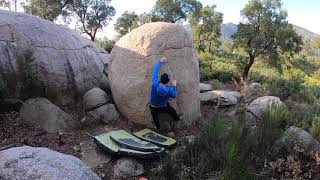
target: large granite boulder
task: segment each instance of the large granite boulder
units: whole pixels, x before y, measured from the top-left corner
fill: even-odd
[[[77,123],[73,118],[72,116],[66,113],[61,109],[52,103],[48,100],[44,98],[33,98],[35,99],[30,99],[25,102],[24,103],[21,108],[19,114],[22,120],[38,126],[49,132],[59,132],[68,131],[73,129],[77,127]]]
[[[0,151],[0,179],[11,179],[32,180],[36,179],[57,180],[98,180],[101,179],[77,158],[73,156],[67,155],[45,148],[35,148],[27,146],[23,146]]]
[[[78,33],[67,28],[25,13],[19,13],[2,10],[0,10],[0,82],[3,82],[8,90],[7,94],[16,97],[25,96],[21,90],[24,85],[21,77],[23,76],[21,66],[19,66],[18,60],[29,48],[33,53],[33,58],[32,67],[37,67],[39,79],[43,80],[44,92],[45,96],[51,101],[59,105],[64,105],[72,102],[76,99],[81,99],[83,94],[92,88],[97,87],[104,89],[108,89],[108,79],[104,72],[105,66],[109,61],[109,56],[107,52],[94,43],[82,36]]]
[[[111,53],[111,62],[108,69],[108,74],[111,86],[112,95],[119,110],[125,117],[134,122],[142,124],[151,125],[151,115],[148,106],[150,91],[151,87],[152,71],[154,66],[159,59],[164,56],[167,58],[168,62],[162,66],[160,73],[168,73],[171,78],[177,79],[177,90],[178,94],[176,100],[171,105],[176,108],[178,112],[183,114],[183,123],[187,125],[192,123],[200,117],[199,84],[199,63],[194,50],[191,34],[182,26],[177,24],[160,22],[146,24],[132,31],[120,39],[116,44]]]

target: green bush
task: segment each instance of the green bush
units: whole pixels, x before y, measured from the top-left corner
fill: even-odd
[[[220,81],[225,82],[231,80],[232,78],[239,79],[240,75],[240,71],[237,65],[237,63],[241,63],[235,58],[239,58],[239,57],[228,55],[224,53],[220,54],[200,53],[198,56],[200,60],[200,74],[201,80],[208,80],[217,79]]]
[[[320,140],[320,116],[319,116],[317,117],[316,117],[313,119],[311,127],[310,126],[309,130],[312,136],[318,140],[319,142]]]
[[[246,127],[242,125],[241,120],[232,126],[232,128],[228,136],[228,140],[227,153],[226,157],[221,174],[222,179],[231,180],[241,180],[241,179],[245,180],[256,179],[255,175],[252,173],[250,173],[250,169],[248,167],[250,160],[249,156],[256,146],[256,138]]]
[[[258,146],[257,152],[260,153],[264,153],[271,148],[274,143],[276,139],[278,139],[283,132],[287,126],[290,119],[290,113],[287,107],[283,106],[279,107],[272,106],[269,106],[267,111],[263,116],[258,126],[257,135],[257,142]]]
[[[290,117],[288,123],[289,126],[294,126],[302,128],[306,130],[307,130],[311,127],[312,123],[312,122],[315,118],[320,116],[320,103],[318,102],[316,102],[312,104],[299,104],[297,103],[293,105],[292,106],[290,109]]]
[[[307,89],[311,89],[309,90],[317,97],[315,98],[320,98],[320,70],[318,70],[318,71],[310,75],[305,77],[304,80],[303,86],[304,85]]]
[[[24,99],[22,100],[35,97],[44,96],[45,94],[45,86],[44,82],[40,77],[40,70],[38,66],[34,63],[35,59],[33,55],[33,51],[31,49],[27,49],[17,58],[17,62],[20,74],[20,79],[22,83],[21,91],[22,97],[20,98]]]
[[[210,172],[219,171],[223,165],[225,158],[226,151],[223,122],[220,117],[221,116],[217,116],[210,124],[202,129],[201,133],[195,138],[193,142],[187,145],[186,148],[161,160],[160,163],[160,168],[150,175],[155,179],[204,179],[209,177]]]

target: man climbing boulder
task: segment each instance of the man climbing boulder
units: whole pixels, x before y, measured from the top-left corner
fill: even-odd
[[[181,124],[186,125],[190,125],[197,120],[200,116],[199,83],[199,63],[195,53],[194,46],[191,35],[183,26],[176,24],[160,22],[146,24],[138,28],[133,30],[129,33],[121,38],[116,44],[111,53],[111,61],[108,68],[108,72],[113,98],[119,110],[127,119],[136,123],[147,125],[152,127],[152,118],[149,106],[149,101],[151,89],[150,83],[152,80],[152,72],[155,65],[161,57],[166,57],[167,61],[166,65],[162,66],[159,72],[160,74],[167,73],[169,76],[179,80],[177,87],[179,91],[174,101],[170,103],[182,117]]]
[[[157,129],[160,130],[159,118],[159,114],[162,113],[166,113],[170,115],[175,120],[179,122],[180,118],[177,114],[174,108],[172,108],[168,102],[169,97],[170,98],[175,98],[177,95],[177,91],[176,87],[177,81],[175,80],[174,79],[171,83],[170,80],[169,76],[166,72],[161,75],[160,82],[158,76],[160,68],[161,68],[161,64],[163,64],[167,61],[165,57],[164,57],[155,65],[152,76],[152,81],[150,97],[150,105],[149,105],[154,123]]]

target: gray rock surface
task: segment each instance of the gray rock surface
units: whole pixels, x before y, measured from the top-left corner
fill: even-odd
[[[144,169],[143,165],[138,162],[134,159],[124,158],[118,159],[114,167],[114,177],[119,178],[128,178],[138,176],[144,173]]]
[[[320,151],[320,145],[318,141],[309,133],[306,131],[302,129],[297,127],[292,126],[286,130],[281,138],[277,141],[275,145],[275,149],[279,149],[281,147],[289,148],[289,149],[293,147],[294,143],[301,145],[304,150],[306,153],[310,153],[313,151]]]
[[[77,123],[73,118],[72,116],[66,113],[61,109],[57,106],[52,103],[48,100],[44,98],[33,98],[35,99],[30,99],[26,101],[25,101],[20,110],[19,115],[23,121],[29,122],[40,127],[49,132],[61,132],[71,130],[76,127],[77,127]]]
[[[240,99],[240,93],[236,91],[231,91],[213,90],[215,91],[210,91],[202,93],[200,93],[200,98],[201,102],[206,102],[219,103],[220,106],[229,106],[234,105],[238,103]]]
[[[119,120],[120,116],[120,115],[114,104],[106,104],[104,105],[92,110],[92,111],[87,112],[87,117],[93,122],[97,122],[101,121],[107,123],[109,123],[113,121]]]
[[[107,77],[104,72],[104,65],[109,62],[109,54],[103,49],[78,33],[67,28],[39,18],[25,13],[19,13],[2,10],[0,10],[0,67],[1,71],[0,76],[0,81],[5,82],[9,90],[8,94],[14,97],[21,97],[21,78],[19,78],[20,72],[17,61],[18,57],[28,49],[32,49],[35,59],[33,66],[39,67],[40,71],[40,78],[44,81],[46,88],[45,94],[48,99],[56,104],[61,105],[72,103],[77,97],[81,98],[84,93],[94,87],[100,87],[106,90],[109,86]]]
[[[89,111],[94,109],[107,103],[110,102],[110,98],[107,93],[99,88],[93,88],[84,94],[83,99],[83,107],[85,111]]]
[[[67,155],[45,148],[35,148],[27,146],[12,148],[0,152],[0,179],[11,180],[11,179],[28,180],[42,179],[49,180],[97,180],[101,179],[77,158],[73,156]]]
[[[173,106],[177,109],[178,113],[183,113],[183,123],[190,125],[200,117],[199,84],[199,63],[195,53],[194,47],[191,34],[188,33],[183,26],[177,24],[160,22],[146,24],[132,31],[120,39],[112,50],[111,55],[111,61],[108,72],[113,98],[121,114],[131,121],[141,124],[152,126],[152,119],[148,105],[151,86],[152,72],[155,63],[163,56],[167,57],[168,62],[161,67],[160,73],[168,73],[170,77],[178,80],[177,88],[178,94]]]

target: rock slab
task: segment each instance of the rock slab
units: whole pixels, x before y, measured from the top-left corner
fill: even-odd
[[[200,98],[201,102],[206,102],[219,103],[219,106],[229,106],[234,105],[238,103],[240,99],[240,93],[236,91],[229,91],[217,90],[213,90],[215,91],[210,91],[202,93],[200,93]]]
[[[177,79],[177,96],[176,101],[172,104],[183,117],[183,123],[190,125],[200,117],[199,84],[199,63],[195,53],[194,47],[191,34],[182,26],[177,24],[160,22],[146,24],[132,31],[120,39],[112,50],[111,55],[111,61],[108,72],[113,98],[117,107],[121,113],[128,119],[139,124],[152,125],[152,121],[150,111],[148,105],[151,86],[153,67],[163,55],[167,58],[168,62],[161,67],[160,73],[168,73],[171,79]]]
[[[35,148],[27,146],[23,146],[0,151],[0,179],[9,179],[32,180],[36,179],[57,180],[98,180],[101,179],[77,158],[73,156],[67,155],[45,148]]]

